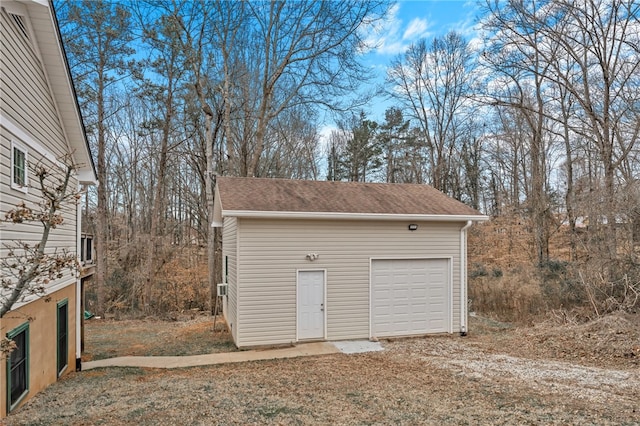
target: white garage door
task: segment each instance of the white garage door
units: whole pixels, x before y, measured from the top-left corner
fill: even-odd
[[[386,337],[443,332],[450,332],[450,298],[449,294],[450,280],[449,259],[396,259],[392,260],[372,260],[371,283],[372,298],[371,302],[372,337]]]

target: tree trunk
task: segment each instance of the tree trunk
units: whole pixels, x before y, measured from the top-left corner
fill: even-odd
[[[216,251],[216,240],[215,235],[216,228],[212,227],[214,216],[214,206],[215,174],[213,162],[213,117],[210,111],[205,111],[205,128],[206,150],[206,162],[207,160],[205,191],[206,193],[208,220],[207,237],[208,277],[210,289],[210,305],[211,313],[214,314],[215,300],[217,296],[216,263],[215,259]]]
[[[168,97],[165,101],[166,113],[163,121],[160,154],[157,167],[157,175],[155,193],[153,201],[151,216],[150,235],[146,272],[146,282],[143,291],[143,308],[145,312],[150,313],[153,302],[152,298],[152,291],[155,284],[155,277],[165,260],[164,239],[164,216],[166,201],[166,176],[168,157],[169,141],[171,129],[171,123],[173,119],[173,88],[172,79],[173,75],[170,72],[167,90]]]
[[[95,309],[96,315],[104,317],[106,306],[106,275],[107,267],[108,222],[107,199],[107,192],[106,147],[104,121],[105,116],[104,105],[104,85],[101,78],[98,82],[97,99],[97,136],[98,140],[97,153],[97,166],[96,164],[98,183],[97,191],[96,238],[96,269],[95,280],[97,301]]]

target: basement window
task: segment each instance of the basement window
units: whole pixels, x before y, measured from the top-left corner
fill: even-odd
[[[13,340],[17,347],[16,349],[12,351],[7,361],[7,384],[8,406],[8,411],[13,410],[28,393],[29,389],[29,324],[28,322],[11,331],[6,335],[9,339]]]
[[[65,300],[57,304],[57,373],[59,378],[64,372],[68,365],[68,310],[68,300]]]

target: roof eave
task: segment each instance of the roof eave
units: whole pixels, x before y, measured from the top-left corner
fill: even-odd
[[[42,58],[60,114],[74,164],[83,177],[83,184],[93,185],[97,184],[97,175],[85,129],[80,108],[61,36],[53,2],[52,0],[32,0],[32,3],[27,5],[31,19],[37,19],[38,24],[33,26],[39,44],[46,42],[47,49],[42,49]]]
[[[91,170],[82,169],[78,171],[78,178],[79,182],[83,185],[96,186],[98,185],[98,181],[96,177],[94,172]]]
[[[353,213],[331,212],[298,212],[276,211],[260,211],[238,210],[222,210],[222,217],[256,218],[273,219],[321,219],[365,220],[404,221],[423,221],[446,222],[488,221],[490,217],[483,215],[465,215],[443,214],[400,214],[378,213]]]

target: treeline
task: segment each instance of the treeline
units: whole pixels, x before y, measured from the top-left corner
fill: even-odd
[[[561,0],[545,2],[483,2],[473,40],[455,32],[415,42],[388,64],[384,94],[390,105],[382,119],[370,116],[375,95],[362,90],[372,76],[362,60],[367,48],[367,34],[387,17],[391,6],[385,2],[360,1],[232,2],[183,0],[119,2],[56,1],[56,9],[89,136],[94,149],[100,183],[87,209],[98,244],[97,311],[121,307],[151,311],[192,306],[195,300],[164,301],[165,289],[178,285],[165,268],[181,256],[198,266],[197,259],[208,257],[209,283],[217,283],[219,238],[210,226],[215,175],[426,183],[494,217],[518,217],[531,238],[531,265],[538,268],[556,261],[549,242],[558,231],[567,233],[568,259],[586,283],[596,278],[615,290],[606,296],[638,290],[639,273],[637,245],[640,238],[640,197],[638,140],[640,131],[640,5],[630,0]],[[338,124],[327,140],[322,140],[318,130],[329,112]]]

